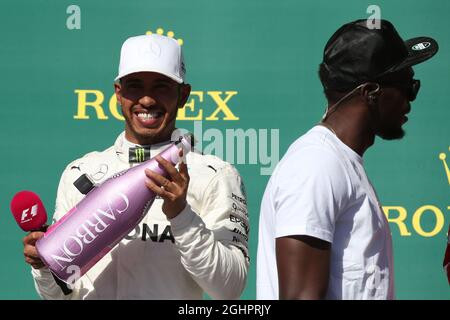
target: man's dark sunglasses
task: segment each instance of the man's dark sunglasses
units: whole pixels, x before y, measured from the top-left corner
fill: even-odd
[[[406,91],[407,97],[409,101],[413,101],[416,99],[418,92],[420,88],[420,80],[414,79],[412,79],[409,83],[401,82],[383,82],[382,85],[395,87],[398,88],[403,89]]]

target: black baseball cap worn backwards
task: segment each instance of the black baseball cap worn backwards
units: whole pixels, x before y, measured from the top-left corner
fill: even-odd
[[[346,24],[339,28],[328,41],[325,47],[322,65],[326,74],[323,85],[326,90],[333,90],[342,91],[351,89],[365,82],[375,81],[381,77],[410,66],[423,62],[436,54],[438,50],[438,43],[430,37],[418,37],[405,41],[398,34],[392,23],[386,20],[377,20],[380,27],[375,29],[368,28],[368,20],[362,19]]]

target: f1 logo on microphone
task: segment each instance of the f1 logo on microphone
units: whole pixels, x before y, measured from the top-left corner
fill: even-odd
[[[36,204],[31,207],[31,211],[30,213],[31,217],[28,218],[29,214],[28,213],[30,210],[30,208],[23,210],[21,218],[21,223],[25,223],[32,220],[35,215],[36,217],[37,213],[37,209],[38,205]]]

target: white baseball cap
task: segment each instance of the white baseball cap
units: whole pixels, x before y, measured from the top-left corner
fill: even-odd
[[[182,50],[180,45],[175,39],[157,34],[150,34],[131,37],[126,40],[122,45],[120,59],[118,74],[114,81],[116,81],[123,77],[132,73],[148,71],[159,73],[168,77],[179,83],[183,83],[185,79],[185,68]]]

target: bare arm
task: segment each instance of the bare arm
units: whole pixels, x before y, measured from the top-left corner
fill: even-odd
[[[330,253],[331,243],[313,237],[301,235],[296,236],[287,236],[276,239],[276,255],[278,271],[279,285],[279,299],[324,299],[328,288]]]

